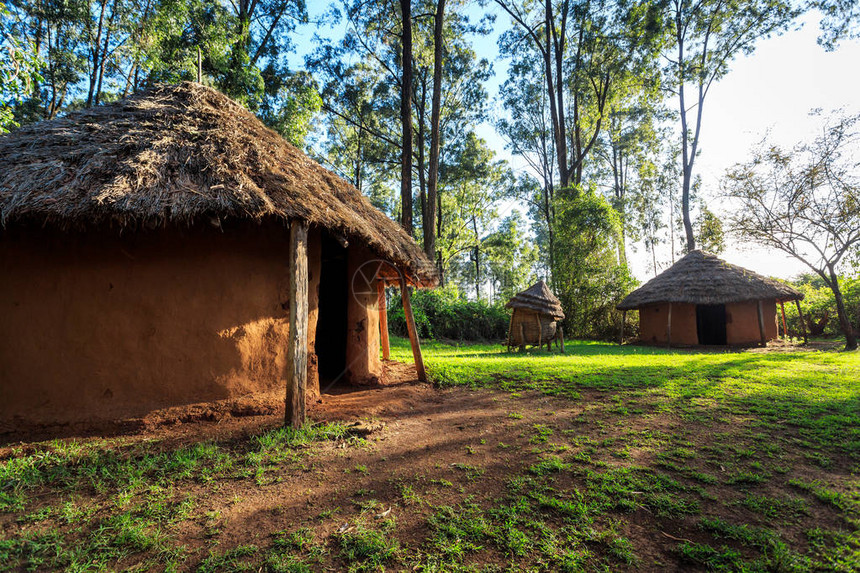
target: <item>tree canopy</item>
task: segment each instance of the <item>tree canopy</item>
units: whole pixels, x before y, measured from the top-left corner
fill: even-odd
[[[326,6],[293,0],[6,0],[0,4],[0,131],[111,102],[163,82],[195,81],[217,88],[257,115],[263,122],[354,185],[418,241],[447,284],[461,295],[496,305],[533,280],[544,279],[571,308],[566,325],[572,335],[607,336],[619,323],[613,306],[633,285],[630,261],[644,251],[648,274],[656,274],[678,255],[697,246],[720,253],[733,239],[723,231],[725,215],[694,167],[705,140],[708,94],[730,71],[735,58],[753,53],[760,40],[787,30],[804,9],[821,12],[821,44],[832,51],[858,34],[856,1],[818,0],[801,5],[784,0],[725,1],[575,0],[333,0]],[[792,166],[807,151],[760,152],[756,162],[728,177],[736,194],[751,181],[776,194],[789,183],[761,169]],[[848,247],[841,260],[855,262],[855,252]]]

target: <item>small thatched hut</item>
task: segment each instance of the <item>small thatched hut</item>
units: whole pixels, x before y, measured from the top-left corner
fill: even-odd
[[[631,293],[616,307],[621,310],[639,309],[640,338],[643,342],[692,345],[740,345],[765,342],[778,337],[776,303],[802,300],[803,294],[794,288],[741,267],[727,263],[716,256],[699,250],[694,250],[678,261],[671,267]]]
[[[523,348],[527,345],[541,346],[546,343],[549,350],[551,342],[560,334],[557,322],[565,317],[560,301],[550,290],[545,281],[541,280],[530,287],[511,298],[505,307],[513,310],[510,321],[507,345],[509,349],[515,346]]]
[[[422,287],[437,283],[435,268],[414,241],[347,182],[323,168],[226,96],[196,83],[159,87],[117,102],[26,127],[0,138],[0,364],[0,421],[69,422],[137,416],[157,408],[224,399],[289,388],[293,421],[304,419],[304,394],[318,394],[321,381],[343,377],[356,384],[375,382],[383,374],[379,355],[382,284],[387,280]]]

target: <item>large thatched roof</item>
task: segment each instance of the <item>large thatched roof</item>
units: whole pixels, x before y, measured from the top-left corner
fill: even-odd
[[[529,288],[512,297],[506,305],[506,308],[519,308],[526,309],[552,316],[561,321],[565,316],[559,299],[551,292],[547,284],[542,279]]]
[[[798,300],[803,298],[803,293],[787,285],[738,266],[727,263],[716,256],[699,250],[694,250],[678,261],[671,267],[625,297],[617,307],[621,310],[633,309],[649,304],[672,302],[699,304],[722,304],[763,299]]]
[[[435,268],[416,244],[398,225],[375,208],[352,185],[319,165],[264,125],[254,115],[219,92],[197,84],[163,85],[111,104],[71,113],[61,118],[24,127],[0,139],[0,226],[8,227],[27,222],[67,229],[111,226],[129,229],[231,219],[301,219],[368,246],[380,257],[405,268],[411,281],[429,286],[437,282]]]

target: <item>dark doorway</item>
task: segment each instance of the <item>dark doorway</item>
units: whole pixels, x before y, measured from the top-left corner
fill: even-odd
[[[726,312],[725,305],[697,305],[696,310],[697,328],[697,332],[699,344],[706,345],[727,345],[726,324]]]
[[[319,311],[315,343],[315,347],[318,360],[321,388],[325,388],[327,383],[337,380],[345,370],[346,362],[348,285],[347,278],[347,250],[323,231],[321,239],[321,269],[319,291]]]

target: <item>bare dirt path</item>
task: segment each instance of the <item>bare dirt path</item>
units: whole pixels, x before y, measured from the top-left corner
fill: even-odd
[[[745,435],[750,418],[721,416],[699,418],[673,410],[646,393],[624,395],[585,388],[577,400],[547,396],[538,392],[518,393],[466,388],[440,389],[417,382],[412,366],[390,363],[387,387],[334,389],[308,410],[313,423],[339,422],[358,423],[354,436],[312,443],[277,462],[261,464],[256,473],[205,481],[187,478],[162,494],[173,505],[187,499],[194,509],[165,530],[186,555],[179,569],[190,571],[288,570],[305,571],[378,570],[367,561],[345,555],[344,537],[351,532],[376,531],[397,543],[397,554],[384,562],[386,570],[449,571],[451,562],[481,570],[543,571],[574,570],[695,571],[702,566],[680,554],[680,546],[708,543],[739,559],[755,559],[753,541],[706,532],[701,525],[702,516],[770,527],[788,541],[790,551],[806,551],[808,524],[837,531],[846,526],[832,504],[800,499],[774,469],[798,456],[776,452],[772,464],[763,469],[735,437]],[[195,405],[151,414],[130,432],[118,431],[106,446],[162,452],[211,441],[236,450],[282,424],[281,396],[271,395],[228,404]],[[34,496],[28,514],[71,503],[94,512],[84,526],[59,526],[64,537],[91,539],[99,523],[109,523],[117,492],[75,492],[71,496],[50,488]],[[46,524],[16,513],[0,514],[0,540],[31,537]],[[818,470],[808,478],[834,484],[844,482],[847,461],[837,460],[834,466]],[[279,538],[303,530],[310,537],[288,555],[275,551]],[[0,448],[0,460],[46,446],[21,440]],[[783,503],[777,519],[747,509],[751,499]],[[266,565],[275,553],[278,559],[306,560],[311,569],[279,569]],[[134,551],[115,565],[121,568],[150,562]],[[450,558],[434,569],[426,563],[441,556]],[[777,476],[758,483],[754,472]],[[104,439],[76,437],[81,444]]]

